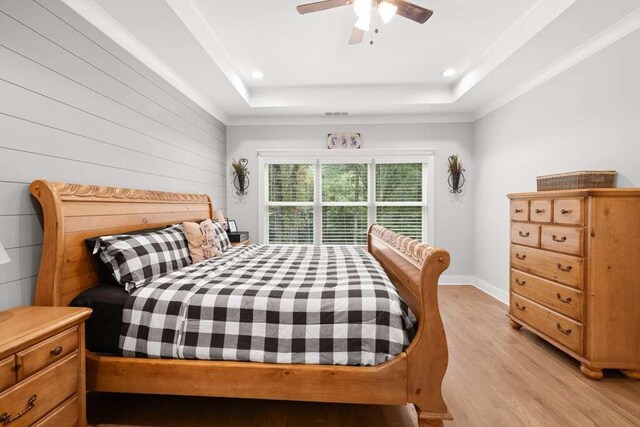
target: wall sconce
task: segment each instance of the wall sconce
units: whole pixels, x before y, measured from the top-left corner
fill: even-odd
[[[242,158],[238,161],[234,160],[233,159],[232,166],[234,170],[234,178],[233,183],[236,190],[236,195],[241,196],[245,196],[248,194],[248,190],[250,182],[249,179],[248,161],[246,158]]]
[[[462,162],[459,161],[457,155],[451,155],[448,159],[448,169],[449,175],[448,180],[448,184],[450,188],[450,193],[455,195],[462,193],[462,189],[466,181],[464,174],[465,170],[462,166]]]

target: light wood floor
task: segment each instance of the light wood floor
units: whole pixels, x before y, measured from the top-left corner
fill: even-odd
[[[607,372],[604,380],[595,382],[582,377],[575,361],[525,330],[515,331],[509,327],[505,314],[507,307],[471,286],[444,286],[440,292],[441,305],[449,342],[450,358],[449,368],[445,381],[445,397],[456,420],[444,425],[452,426],[640,426],[640,383],[624,379],[616,372]],[[411,407],[323,404],[250,400],[97,394],[89,396],[89,421],[98,425],[151,426],[288,426],[396,426],[400,427],[417,425],[415,413]]]

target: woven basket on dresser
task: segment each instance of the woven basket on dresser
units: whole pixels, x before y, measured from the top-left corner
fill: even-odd
[[[615,187],[616,171],[579,171],[573,172],[541,176],[537,177],[537,191],[563,190],[568,189],[606,188],[611,188]]]

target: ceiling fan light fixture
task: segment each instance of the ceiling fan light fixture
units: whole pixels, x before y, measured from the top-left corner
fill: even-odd
[[[369,17],[371,13],[372,5],[371,0],[355,0],[354,5],[354,9],[357,16],[361,18],[367,16],[365,17]]]
[[[371,16],[369,15],[364,15],[359,17],[355,24],[355,27],[363,31],[367,32],[370,30],[370,26]]]
[[[385,0],[379,4],[377,9],[380,16],[384,24],[386,24],[396,15],[398,8],[397,6]]]

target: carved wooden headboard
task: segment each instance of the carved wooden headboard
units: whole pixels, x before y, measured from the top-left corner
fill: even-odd
[[[86,238],[157,227],[180,222],[213,218],[213,206],[208,195],[174,193],[61,183],[38,180],[29,185],[31,194],[36,197],[42,206],[44,218],[44,236],[43,249],[34,302],[36,305],[57,306],[67,305],[75,296],[98,283],[95,261],[83,242]]]

